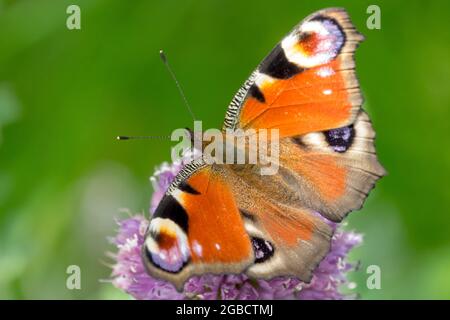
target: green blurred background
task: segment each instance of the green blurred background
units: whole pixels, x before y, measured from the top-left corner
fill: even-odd
[[[113,251],[106,238],[115,232],[114,218],[127,216],[118,209],[127,208],[132,212],[147,212],[152,191],[148,179],[157,164],[170,159],[170,141],[115,141],[116,135],[169,135],[174,128],[192,126],[192,121],[158,55],[159,48],[164,48],[185,90],[196,115],[204,121],[204,128],[220,127],[228,103],[236,90],[263,57],[296,23],[312,12],[325,7],[341,6],[347,9],[359,31],[367,37],[356,53],[357,71],[366,100],[365,105],[376,127],[378,155],[390,174],[380,182],[360,212],[351,214],[346,228],[365,233],[364,244],[352,252],[352,259],[361,263],[360,269],[351,276],[357,287],[352,290],[365,299],[450,298],[450,152],[448,140],[450,131],[450,37],[448,1],[278,1],[172,0],[159,1],[88,0],[84,1],[42,0],[0,1],[0,299],[33,299],[128,298],[123,293],[99,279],[108,279],[111,270],[104,264],[106,251]],[[73,264],[81,266],[82,290],[66,290],[66,267]],[[81,6],[81,30],[68,30],[66,8],[70,3]],[[381,6],[381,30],[368,30],[366,9],[371,3]],[[368,290],[366,268],[374,264],[381,267],[382,290]]]

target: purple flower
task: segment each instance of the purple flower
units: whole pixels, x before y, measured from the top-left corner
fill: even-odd
[[[279,277],[269,280],[261,280],[249,279],[245,274],[237,275],[205,275],[193,277],[186,282],[182,293],[177,292],[171,283],[150,277],[146,272],[141,259],[141,247],[144,241],[145,232],[149,222],[143,215],[137,215],[118,222],[119,228],[117,235],[113,240],[118,249],[112,271],[113,284],[137,299],[205,299],[209,300],[220,299],[316,299],[349,299],[355,296],[341,293],[340,288],[344,285],[349,285],[347,278],[347,273],[355,269],[355,265],[346,261],[347,254],[354,247],[362,242],[362,236],[356,233],[339,230],[336,225],[330,222],[335,230],[332,240],[331,250],[314,271],[312,281],[307,284],[295,278],[287,277]],[[186,158],[171,165],[164,163],[157,170],[151,180],[154,190],[151,202],[151,212],[153,212],[173,179],[186,162]]]

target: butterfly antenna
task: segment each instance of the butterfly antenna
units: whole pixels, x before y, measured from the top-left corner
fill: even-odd
[[[196,120],[195,116],[189,104],[180,84],[177,79],[168,62],[168,61],[167,57],[163,51],[164,50],[160,50],[160,57],[174,81],[183,100],[188,110],[194,121]],[[149,139],[169,139],[172,137],[168,136],[117,136],[116,139],[119,140],[128,140]]]
[[[161,51],[160,49],[160,57],[174,81],[182,98],[183,98],[185,104],[188,110],[194,121],[196,120],[195,116],[189,104],[180,84],[179,83],[176,77],[169,64],[167,57],[162,49]]]

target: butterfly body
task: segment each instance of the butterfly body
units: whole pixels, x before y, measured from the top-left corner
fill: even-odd
[[[215,162],[209,162],[202,156],[185,166],[175,178],[152,217],[143,248],[143,261],[150,275],[171,281],[180,291],[188,277],[209,273],[245,273],[251,277],[268,279],[278,276],[294,276],[307,282],[311,279],[312,272],[329,250],[332,231],[329,221],[340,222],[350,211],[359,209],[377,180],[386,173],[377,160],[374,144],[375,134],[368,116],[361,108],[362,98],[355,74],[353,54],[363,37],[357,33],[344,9],[332,8],[314,13],[299,24],[279,43],[250,76],[232,100],[226,113],[223,129],[224,147],[230,147],[234,152],[245,151],[244,163],[227,163],[225,154],[214,154]],[[258,137],[262,130],[277,130],[277,145],[276,170],[274,174],[261,174],[266,163],[259,158],[252,164],[248,155],[255,143],[247,142],[241,147],[230,146],[226,141],[226,133],[253,132]],[[270,147],[262,146],[257,138],[258,155],[270,155]],[[201,149],[205,152],[210,144],[204,143]]]

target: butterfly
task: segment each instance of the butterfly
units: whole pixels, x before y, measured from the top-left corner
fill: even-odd
[[[354,53],[363,36],[357,32],[343,8],[329,8],[317,12],[307,17],[276,45],[234,96],[226,112],[223,130],[279,129],[279,169],[275,175],[261,175],[257,169],[258,165],[240,166],[221,164],[209,164],[202,158],[196,159],[186,165],[177,175],[151,218],[142,249],[143,262],[150,276],[170,281],[179,291],[190,276],[206,274],[244,273],[253,278],[269,279],[278,276],[292,276],[308,283],[311,279],[313,270],[329,251],[333,231],[327,220],[339,222],[351,211],[361,208],[368,194],[378,179],[386,174],[377,159],[374,143],[375,133],[367,114],[361,107],[363,101],[355,71]]]

